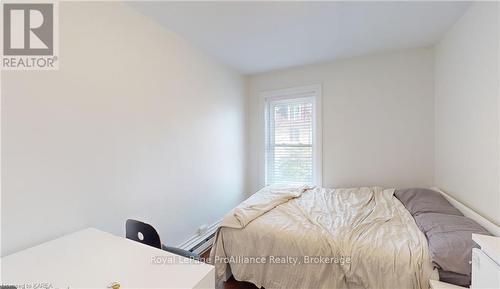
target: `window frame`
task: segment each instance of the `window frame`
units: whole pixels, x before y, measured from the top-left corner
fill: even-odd
[[[270,127],[271,123],[270,116],[270,103],[273,101],[298,99],[303,98],[311,98],[313,115],[312,122],[312,151],[313,155],[312,159],[313,163],[312,181],[314,186],[322,186],[322,100],[322,88],[320,84],[312,85],[265,91],[261,93],[264,104],[264,154],[263,159],[264,185],[269,185],[267,182],[267,171],[268,169],[267,156],[270,151],[268,141],[270,138]]]

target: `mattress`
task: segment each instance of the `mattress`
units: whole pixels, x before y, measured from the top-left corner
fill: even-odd
[[[215,266],[217,278],[223,279],[231,273],[236,280],[251,282],[266,289],[319,288],[422,289],[429,289],[429,278],[437,279],[429,255],[426,238],[418,228],[409,212],[404,207],[393,195],[394,190],[371,187],[347,189],[309,188],[265,189],[255,194],[232,211],[225,217],[216,235],[216,240],[211,252],[211,259]]]

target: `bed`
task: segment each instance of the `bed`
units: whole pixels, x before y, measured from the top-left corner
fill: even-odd
[[[246,281],[267,289],[296,288],[325,288],[418,289],[429,289],[429,279],[439,279],[439,274],[433,259],[426,236],[415,222],[415,215],[394,194],[395,190],[376,187],[351,188],[346,189],[312,188],[304,187],[267,187],[253,195],[225,216],[216,234],[216,239],[210,255],[211,261],[216,266],[216,278],[223,281],[232,274],[236,280]]]

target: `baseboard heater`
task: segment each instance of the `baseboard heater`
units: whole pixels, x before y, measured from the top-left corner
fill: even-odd
[[[190,251],[199,255],[203,254],[211,248],[215,239],[215,232],[214,232],[202,241],[193,247]]]
[[[204,253],[210,249],[213,244],[215,239],[215,235],[221,221],[217,221],[217,222],[209,226],[206,231],[202,234],[193,236],[189,239],[183,243],[178,246],[180,248],[200,255]]]

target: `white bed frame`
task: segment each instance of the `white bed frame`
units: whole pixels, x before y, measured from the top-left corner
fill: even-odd
[[[452,205],[463,213],[467,217],[475,221],[486,229],[491,233],[496,236],[500,236],[500,226],[498,226],[484,217],[477,213],[473,210],[454,198],[440,189],[436,187],[432,187],[431,189],[436,191],[442,194]]]

